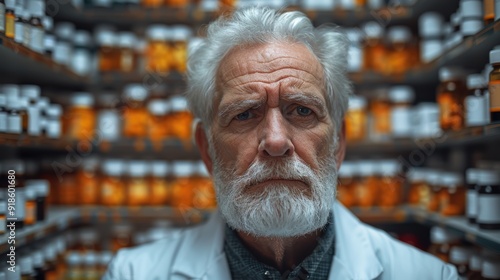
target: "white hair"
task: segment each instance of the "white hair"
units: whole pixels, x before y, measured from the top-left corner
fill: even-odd
[[[207,36],[189,55],[187,69],[187,89],[186,93],[190,108],[195,117],[199,118],[205,127],[209,129],[213,120],[213,104],[216,94],[216,78],[219,65],[229,51],[238,46],[279,42],[298,42],[306,46],[318,59],[323,68],[327,103],[327,107],[337,132],[339,129],[347,109],[348,98],[352,91],[352,86],[347,76],[348,39],[336,26],[323,26],[315,28],[305,14],[296,11],[282,13],[271,8],[259,7],[253,7],[235,11],[231,17],[222,17],[208,25]]]

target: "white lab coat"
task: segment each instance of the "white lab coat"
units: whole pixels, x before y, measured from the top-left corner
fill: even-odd
[[[441,261],[435,257],[394,239],[385,232],[362,223],[349,211],[339,203],[335,203],[334,209],[335,239],[335,254],[329,276],[329,280],[358,279],[375,279],[380,280],[399,279],[406,280],[459,279],[454,267]],[[110,265],[103,280],[127,280],[131,279],[144,280],[174,280],[187,279],[220,280],[231,279],[229,268],[223,248],[224,242],[225,225],[219,214],[215,212],[207,222],[194,228],[175,230],[166,238],[159,241],[133,248],[120,250]]]

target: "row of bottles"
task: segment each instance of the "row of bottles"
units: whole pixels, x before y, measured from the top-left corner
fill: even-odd
[[[112,93],[105,93],[95,97],[91,93],[83,92],[73,93],[69,99],[64,111],[64,132],[69,138],[83,140],[97,138],[105,142],[115,141],[121,138],[148,138],[155,144],[155,148],[160,148],[162,141],[168,138],[178,139],[187,144],[190,143],[193,117],[188,110],[186,98],[177,94],[167,99],[163,91],[163,96],[153,95],[145,86],[138,84],[125,85],[121,99]]]
[[[446,229],[438,226],[431,227],[430,235],[431,245],[428,249],[429,252],[443,261],[453,264],[456,267],[461,279],[469,280],[500,279],[500,252],[491,251],[487,249],[471,245],[466,242],[462,241],[460,237]]]
[[[49,98],[41,95],[41,90],[39,86],[33,85],[24,85],[6,84],[0,86],[0,133],[6,133],[18,135],[22,134],[37,137],[41,137],[55,139],[61,137],[61,123],[62,107],[57,104],[53,104]]]
[[[75,172],[64,174],[59,182],[57,175],[49,171],[43,173],[42,177],[50,181],[51,189],[48,203],[64,205],[92,205],[115,206],[170,206],[184,209],[193,207],[197,209],[212,209],[216,206],[215,194],[211,180],[202,162],[180,161],[169,162],[161,161],[126,160],[114,159],[85,158],[82,163]]]

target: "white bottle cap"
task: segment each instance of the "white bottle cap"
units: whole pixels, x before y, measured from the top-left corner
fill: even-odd
[[[373,161],[371,160],[361,160],[357,162],[358,174],[358,175],[362,177],[366,177],[373,176],[375,173],[375,166]]]
[[[439,78],[441,82],[446,81],[457,79],[462,79],[465,75],[464,71],[462,68],[456,67],[441,67],[439,70]]]
[[[467,87],[468,89],[485,88],[487,84],[482,74],[472,74],[467,76]]]
[[[351,44],[351,45],[356,46],[360,43],[363,37],[363,35],[361,31],[357,28],[347,28],[345,29],[344,29],[347,36]]]
[[[173,170],[174,176],[179,178],[184,177],[188,177],[192,176],[194,170],[193,169],[193,163],[189,161],[177,161],[173,163]]]
[[[164,25],[152,25],[148,27],[146,31],[147,37],[149,40],[156,41],[166,41],[165,30],[166,26]]]
[[[123,161],[119,160],[118,160],[108,159],[110,160],[105,160],[103,165],[102,166],[103,171],[106,175],[116,177],[120,177],[123,173],[124,169],[124,165]]]
[[[62,106],[58,104],[52,104],[48,106],[45,111],[47,115],[51,117],[56,118],[60,117],[62,114]]]
[[[148,91],[143,85],[139,84],[128,84],[124,89],[124,97],[132,100],[139,101],[144,101],[148,96]]]
[[[491,64],[500,63],[500,49],[496,49],[498,48],[496,46],[494,49],[490,51],[489,56],[489,60]]]
[[[71,251],[67,253],[66,258],[66,263],[70,266],[77,266],[81,264],[82,264],[82,257],[80,253],[75,251]]]
[[[467,184],[476,184],[480,175],[480,171],[482,170],[475,168],[470,168],[466,170],[466,180]]]
[[[7,105],[7,99],[5,95],[0,93],[0,107],[3,107]]]
[[[431,61],[440,56],[443,52],[444,45],[442,40],[440,39],[424,39],[420,41],[420,48],[421,60],[426,63]]]
[[[487,185],[499,185],[500,183],[500,171],[496,170],[482,169],[478,171],[479,175],[477,179],[477,184],[480,185],[486,186]]]
[[[36,99],[40,97],[41,91],[40,87],[36,85],[22,85],[20,88],[21,97],[22,96],[27,97],[32,99]]]
[[[383,160],[379,161],[375,164],[376,168],[376,173],[380,176],[384,176],[393,177],[397,175],[400,170],[400,166],[396,160]]]
[[[49,261],[53,261],[55,260],[57,255],[56,248],[56,244],[52,242],[45,245],[43,250],[44,258]]]
[[[429,170],[426,174],[426,181],[429,185],[434,186],[439,185],[441,182],[441,177],[443,172],[436,170]]]
[[[186,98],[183,96],[174,96],[169,100],[170,110],[173,112],[179,112],[188,111],[188,104]]]
[[[159,100],[155,99],[156,100],[151,100],[148,104],[148,110],[150,113],[151,114],[157,116],[163,116],[167,114],[168,110],[168,106],[167,102],[163,100]]]
[[[85,252],[82,257],[84,265],[85,264],[88,268],[89,266],[91,267],[97,264],[99,260],[98,259],[97,253],[92,251],[87,251],[89,252]]]
[[[481,275],[486,278],[493,279],[499,279],[500,277],[500,259],[488,257],[483,259],[482,267],[481,272],[482,270]]]
[[[469,262],[469,268],[474,271],[480,271],[482,266],[482,258],[480,253],[476,251],[473,251],[470,257]]]
[[[12,101],[13,99],[17,99],[19,97],[20,93],[20,88],[18,85],[12,84],[5,84],[1,87],[1,91],[5,94],[8,103]]]
[[[43,25],[45,30],[48,31],[52,31],[54,27],[54,22],[52,17],[48,16],[44,16],[42,20],[42,25]]]
[[[419,17],[419,32],[420,36],[425,38],[428,37],[438,37],[442,36],[443,26],[443,24],[444,20],[442,15],[436,12],[426,12]]]
[[[122,48],[131,49],[135,48],[134,47],[134,42],[136,41],[136,37],[134,33],[130,32],[122,32],[118,33],[118,46]]]
[[[84,30],[77,30],[74,35],[74,39],[73,41],[75,45],[75,46],[79,46],[88,47],[88,48],[92,46],[92,38],[89,32]]]
[[[441,175],[440,181],[443,186],[452,188],[455,187],[459,187],[463,185],[463,178],[460,173],[450,172],[443,172]]]
[[[462,246],[453,246],[450,251],[450,262],[454,264],[468,264],[469,262],[470,256],[472,255],[472,251],[471,248],[466,247]]]
[[[26,200],[35,200],[37,196],[36,195],[36,190],[34,186],[27,186],[25,189],[25,196]]]
[[[361,110],[365,109],[367,105],[367,101],[365,97],[356,95],[352,95],[354,96],[350,96],[348,102],[348,110]]]
[[[415,97],[415,93],[413,88],[408,86],[395,86],[390,88],[389,93],[389,98],[391,102],[396,103],[409,103],[413,102]]]
[[[30,13],[34,16],[32,17],[42,18],[45,14],[45,2],[42,0],[30,0],[28,4],[28,6]]]
[[[430,170],[426,168],[421,168],[413,167],[415,168],[410,168],[406,175],[408,179],[411,183],[418,182],[426,181],[427,176],[427,172]]]
[[[430,234],[430,238],[432,243],[435,244],[439,244],[450,243],[456,241],[460,239],[459,237],[453,234],[444,228],[437,226],[433,226],[431,229]]]
[[[482,19],[483,17],[483,12],[482,1],[480,0],[461,0],[460,3],[459,7],[459,11],[461,15],[462,18],[465,19],[472,17],[473,18]]]
[[[389,40],[394,43],[395,42],[408,42],[411,40],[412,36],[411,32],[409,28],[405,26],[394,26],[390,28],[389,27],[388,36]]]
[[[140,178],[140,177],[144,177],[147,175],[148,171],[148,165],[143,161],[133,160],[135,161],[130,161],[128,164],[128,172],[131,177]]]
[[[39,180],[28,180],[25,182],[26,186],[33,187],[35,190],[36,196],[41,196],[45,197],[48,195],[49,189],[49,181],[45,180],[37,179]]]
[[[354,177],[355,176],[355,172],[356,166],[354,162],[348,161],[344,161],[341,165],[339,171],[339,177],[344,178]]]
[[[29,256],[21,256],[19,260],[19,263],[21,274],[30,274],[34,273],[33,262],[31,257]]]
[[[36,251],[32,253],[33,267],[36,268],[42,268],[44,264],[44,258],[42,250],[36,250]]]
[[[481,19],[473,19],[467,18],[469,19],[464,19],[461,23],[460,27],[460,31],[463,36],[469,36],[474,35],[478,32],[484,27],[483,20]]]
[[[98,45],[102,47],[102,46],[106,46],[111,47],[116,46],[117,42],[117,37],[113,27],[112,26],[104,25],[99,25],[94,31],[95,40]]]
[[[384,31],[383,27],[378,23],[374,21],[372,21],[365,23],[363,26],[363,30],[368,38],[382,38]]]
[[[5,5],[7,9],[15,9],[16,3],[16,1],[14,0],[5,0]]]
[[[167,162],[163,161],[153,161],[151,164],[151,168],[153,176],[162,178],[167,176],[169,172],[169,165]]]
[[[200,5],[202,10],[206,12],[213,12],[218,10],[219,6],[218,0],[202,0],[201,4]]]
[[[186,41],[192,36],[192,32],[190,28],[186,26],[182,25],[177,25],[172,27],[172,40],[175,41]]]
[[[112,259],[113,257],[113,253],[110,251],[101,251],[99,261],[100,264],[103,265],[107,266]]]
[[[73,106],[77,106],[92,107],[94,104],[94,98],[90,93],[84,92],[77,92],[73,94],[71,98],[71,103]]]
[[[68,41],[72,41],[75,31],[75,27],[73,23],[67,22],[59,22],[61,23],[57,23],[55,29],[55,33],[58,38],[61,39]]]

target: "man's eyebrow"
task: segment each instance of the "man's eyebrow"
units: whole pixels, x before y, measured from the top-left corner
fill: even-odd
[[[262,105],[264,102],[263,100],[255,99],[246,99],[242,100],[236,100],[220,106],[218,114],[219,118],[223,118],[232,112],[237,112],[245,109],[251,108]]]
[[[287,94],[282,97],[285,101],[302,104],[305,105],[313,106],[319,110],[320,110],[320,114],[324,114],[326,109],[326,105],[324,101],[319,97],[311,94],[303,93],[298,93],[296,94]]]

